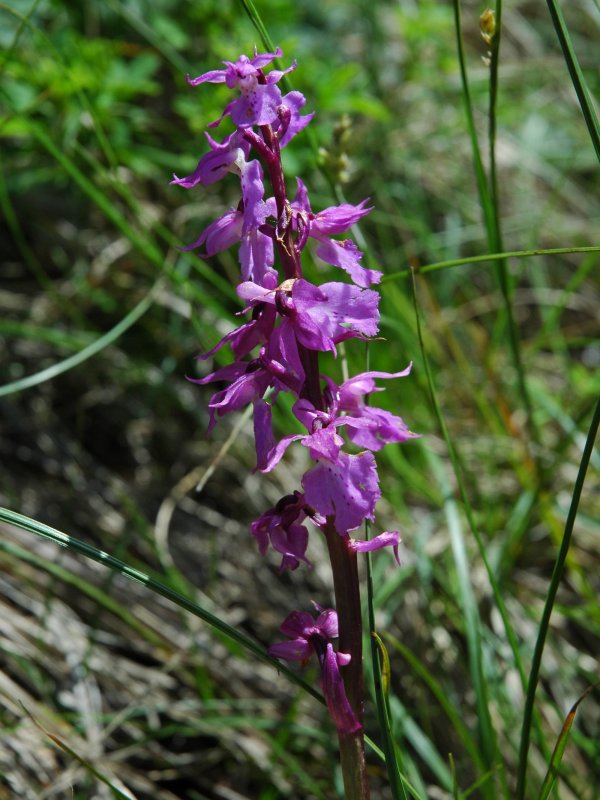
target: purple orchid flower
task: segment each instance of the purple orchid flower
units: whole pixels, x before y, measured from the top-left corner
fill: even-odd
[[[274,198],[263,201],[264,194],[263,175],[262,167],[256,159],[244,164],[241,174],[242,199],[241,208],[229,210],[219,218],[207,226],[196,241],[181,250],[190,251],[205,246],[205,252],[200,256],[206,259],[225,249],[240,241],[239,257],[243,278],[264,286],[266,274],[271,273],[274,261],[273,239],[260,230],[269,216],[275,216],[276,211]]]
[[[241,175],[252,146],[245,139],[242,131],[236,130],[220,143],[216,142],[209,134],[205,132],[211,151],[200,159],[194,172],[185,178],[179,178],[174,174],[171,184],[179,185],[185,188],[192,188],[199,184],[207,186],[221,179],[229,172]]]
[[[378,452],[386,443],[403,442],[419,435],[409,431],[403,419],[385,410],[366,405],[363,396],[379,390],[374,383],[374,377],[394,378],[409,374],[412,364],[404,370],[394,374],[377,372],[363,373],[347,380],[339,387],[325,375],[327,387],[325,394],[326,406],[324,410],[317,410],[309,400],[302,398],[295,403],[292,410],[294,414],[307,430],[308,434],[289,434],[269,448],[265,434],[266,424],[256,428],[257,450],[260,446],[263,456],[258,467],[265,473],[275,468],[292,442],[299,441],[308,448],[311,459],[317,461],[322,458],[335,463],[344,441],[337,431],[340,426],[347,427],[349,439],[357,445]]]
[[[244,214],[239,210],[232,209],[207,226],[196,241],[180,250],[189,251],[205,246],[205,252],[200,254],[200,258],[208,258],[239,242],[239,259],[243,277],[247,280],[252,281],[261,286],[265,284],[265,278],[267,274],[275,274],[273,268],[274,260],[273,239],[256,228],[248,228],[244,235]]]
[[[321,684],[328,709],[337,730],[342,734],[354,733],[362,728],[348,700],[339,668],[350,663],[351,655],[334,651],[330,640],[338,637],[338,622],[337,613],[332,609],[322,610],[317,606],[320,613],[316,620],[307,612],[295,611],[288,615],[280,627],[280,631],[292,640],[272,645],[269,649],[269,654],[275,658],[306,663],[314,653],[317,657],[321,667]]]
[[[243,299],[252,303],[264,302],[275,304],[283,319],[281,324],[286,336],[295,337],[300,344],[311,350],[336,352],[336,344],[353,337],[373,337],[378,331],[378,307],[379,295],[375,292],[348,284],[333,282],[316,287],[303,279],[291,279],[273,291],[268,291],[252,282],[244,282],[238,286],[237,293]]]
[[[201,254],[201,258],[208,258],[228,248],[241,240],[243,223],[243,214],[240,210],[231,209],[207,226],[193,243],[180,249],[187,252],[205,246],[205,251]]]
[[[240,360],[250,353],[258,345],[268,342],[276,321],[276,310],[268,304],[259,304],[253,307],[252,319],[225,335],[212,349],[196,357],[201,360],[205,360],[213,355],[225,345],[229,344],[236,360]]]
[[[304,183],[297,177],[297,194],[291,205],[295,215],[295,221],[304,242],[308,236],[319,242],[316,251],[317,256],[327,263],[344,269],[358,286],[366,288],[381,281],[382,272],[361,267],[362,253],[350,238],[341,242],[330,237],[345,232],[361,218],[371,211],[373,207],[365,208],[366,199],[358,205],[344,204],[327,208],[316,214],[312,211]]]
[[[210,71],[192,79],[187,75],[187,82],[193,87],[205,82],[216,83],[226,83],[229,89],[238,88],[242,95],[228,104],[220,117],[208,127],[217,127],[224,117],[230,115],[235,125],[241,128],[256,125],[268,125],[278,120],[277,110],[282,102],[281,92],[275,85],[283,75],[297,68],[295,63],[285,70],[273,70],[265,76],[261,69],[273,60],[284,55],[278,47],[275,52],[258,54],[256,50],[253,59],[241,54],[236,62],[223,61],[227,69]]]
[[[368,405],[364,401],[364,396],[384,390],[377,387],[374,379],[378,378],[389,379],[407,376],[412,368],[412,362],[407,368],[397,373],[375,372],[362,373],[347,380],[338,387],[329,377],[323,376],[328,388],[326,392],[329,401],[330,413],[345,413],[343,419],[347,429],[349,438],[357,445],[377,452],[387,443],[401,443],[413,438],[419,438],[419,434],[411,432],[402,418],[388,411]]]
[[[229,116],[237,129],[219,143],[207,135],[209,150],[189,176],[171,181],[185,188],[213,184],[230,172],[240,178],[241,198],[238,204],[207,227],[187,250],[202,248],[202,257],[210,257],[237,243],[243,280],[236,290],[252,317],[224,337],[200,359],[206,359],[228,344],[235,361],[193,381],[200,384],[220,383],[209,402],[209,431],[220,417],[252,403],[257,461],[256,469],[266,473],[275,468],[292,442],[300,441],[314,463],[302,477],[301,490],[286,496],[253,522],[250,529],[263,556],[271,546],[281,557],[280,571],[297,569],[302,562],[311,567],[306,555],[309,537],[307,520],[329,537],[341,536],[342,548],[332,562],[336,587],[342,575],[346,584],[339,601],[340,621],[355,660],[346,677],[358,710],[361,704],[359,587],[357,581],[346,569],[342,559],[391,546],[398,561],[399,531],[385,531],[366,541],[350,537],[366,520],[373,521],[381,492],[374,453],[390,442],[402,442],[415,436],[399,416],[366,404],[365,396],[382,390],[375,381],[408,375],[410,367],[398,373],[366,372],[337,384],[331,378],[319,375],[319,352],[337,353],[337,345],[351,338],[367,340],[378,335],[379,296],[369,288],[381,280],[381,272],[362,266],[363,255],[352,238],[340,238],[371,210],[365,199],[357,205],[345,203],[313,213],[304,183],[298,178],[296,197],[290,204],[283,174],[280,151],[311,121],[313,114],[300,114],[307,101],[297,90],[283,95],[277,84],[292,69],[263,71],[283,53],[279,50],[240,58],[187,81],[193,86],[205,83],[224,84],[237,93],[211,128]],[[338,636],[337,612],[317,607],[318,617],[298,610],[287,616],[280,629],[291,640],[271,646],[269,653],[276,658],[305,662],[315,653],[321,668],[321,683],[329,711],[339,734],[350,735],[362,730],[361,723],[349,702],[339,669],[350,662],[351,654],[336,652],[331,641]],[[353,283],[331,282],[316,286],[303,279],[301,256],[309,238],[314,239],[318,258],[345,271]],[[294,395],[293,413],[307,432],[288,434],[276,442],[272,424],[272,404],[282,391]],[[350,454],[344,451],[343,429],[361,452]],[[265,197],[263,166],[272,186],[273,197]],[[274,268],[276,253],[282,266],[282,277]]]
[[[298,395],[302,388],[305,378],[304,370],[294,341],[282,337],[280,329],[275,329],[267,345],[262,347],[258,357],[250,362],[236,361],[200,379],[187,379],[201,385],[217,381],[224,381],[229,383],[228,387],[215,393],[207,404],[210,410],[209,432],[213,429],[218,417],[240,409],[262,397],[270,387],[274,390],[274,397],[281,391],[291,391]]]
[[[344,443],[343,439],[336,431],[337,426],[344,424],[344,418],[333,419],[328,413],[316,410],[311,402],[305,399],[301,399],[294,403],[293,412],[309,431],[308,435],[300,434],[293,434],[285,436],[275,444],[270,437],[271,426],[270,413],[270,405],[263,412],[263,417],[260,426],[255,426],[255,434],[257,449],[261,454],[259,458],[258,468],[265,473],[269,472],[275,468],[292,442],[299,441],[308,448],[311,459],[315,460],[324,459],[335,462]]]

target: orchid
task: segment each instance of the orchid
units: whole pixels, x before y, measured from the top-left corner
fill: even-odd
[[[240,202],[209,224],[186,250],[200,249],[204,259],[237,245],[241,276],[236,293],[245,306],[238,315],[251,315],[198,359],[206,361],[227,344],[234,361],[192,381],[200,385],[221,384],[208,402],[210,430],[225,415],[252,404],[257,470],[265,474],[276,469],[290,446],[303,445],[311,463],[300,480],[301,488],[286,496],[252,522],[250,530],[263,556],[272,548],[281,558],[280,571],[312,566],[307,553],[314,531],[326,539],[335,581],[338,609],[321,610],[316,620],[307,612],[295,611],[288,615],[280,629],[291,640],[271,646],[269,653],[276,658],[304,662],[316,654],[321,670],[321,687],[342,748],[349,748],[360,762],[354,775],[343,773],[347,782],[360,777],[360,798],[367,798],[362,731],[361,629],[357,555],[391,547],[398,562],[399,531],[386,531],[364,540],[350,536],[367,522],[373,522],[381,494],[375,454],[387,444],[406,442],[416,436],[398,414],[368,404],[365,397],[382,391],[376,381],[407,377],[412,367],[393,373],[369,371],[338,381],[319,372],[319,354],[337,354],[339,345],[352,339],[373,340],[379,332],[379,296],[371,287],[381,281],[381,272],[362,266],[362,253],[351,238],[339,239],[372,210],[365,199],[356,205],[345,203],[313,211],[304,182],[297,177],[295,198],[289,201],[281,161],[281,150],[312,120],[313,114],[300,114],[307,101],[299,91],[282,94],[277,83],[294,68],[264,70],[283,53],[278,50],[224,62],[224,67],[187,80],[192,86],[221,82],[236,93],[212,128],[229,116],[236,129],[219,143],[207,135],[210,151],[199,160],[196,168],[187,178],[174,177],[172,183],[187,189],[209,185],[232,174],[240,183]],[[350,279],[313,284],[303,275],[302,254],[310,239],[316,242],[316,256],[345,272]],[[271,411],[283,392],[292,395],[294,417],[305,430],[275,437]],[[340,648],[335,650],[332,642],[340,633]]]
[[[229,172],[236,172],[240,175],[251,148],[250,143],[245,140],[241,131],[238,130],[226,137],[221,143],[217,143],[206,131],[205,135],[212,150],[200,159],[196,168],[192,174],[181,179],[174,175],[171,184],[181,185],[185,188],[192,188],[199,184],[207,186],[221,179]]]

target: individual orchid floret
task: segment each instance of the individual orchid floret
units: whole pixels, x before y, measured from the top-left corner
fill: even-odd
[[[348,700],[339,668],[350,663],[351,655],[334,651],[331,640],[338,637],[338,621],[336,612],[332,609],[322,610],[318,607],[321,612],[316,620],[307,612],[295,611],[288,615],[280,627],[280,631],[292,640],[272,645],[269,649],[269,655],[285,660],[307,662],[314,653],[321,667],[321,684],[328,709],[337,730],[342,734],[349,734],[360,730],[362,726],[356,717]]]
[[[284,55],[278,47],[274,53],[258,54],[256,50],[253,59],[241,54],[236,62],[223,61],[227,69],[210,71],[195,78],[186,77],[192,87],[206,82],[215,83],[225,83],[229,89],[239,88],[241,96],[227,105],[221,117],[209,126],[216,127],[226,115],[230,115],[233,122],[240,128],[255,125],[269,125],[277,120],[277,110],[282,102],[281,92],[276,85],[283,75],[295,69],[295,63],[285,70],[273,70],[265,76],[262,69],[274,59]]]
[[[239,207],[228,211],[208,226],[192,244],[181,249],[188,251],[205,246],[205,252],[200,256],[206,258],[224,250],[236,243],[240,243],[239,259],[243,278],[264,285],[266,274],[272,271],[274,260],[273,239],[261,231],[268,217],[275,215],[275,203],[273,198],[264,201],[263,171],[259,162],[254,160],[244,164],[241,176],[242,200]]]
[[[401,418],[387,411],[366,405],[363,398],[364,394],[377,391],[372,376],[397,377],[408,374],[410,367],[399,373],[364,373],[346,381],[339,387],[329,378],[325,376],[327,386],[323,395],[325,408],[317,409],[308,399],[302,398],[295,403],[292,410],[294,414],[307,430],[308,434],[289,434],[267,449],[265,441],[261,441],[263,456],[259,464],[261,471],[268,472],[275,468],[292,442],[299,441],[308,448],[311,459],[336,462],[344,442],[337,429],[343,426],[347,429],[350,440],[359,446],[374,451],[380,450],[385,444],[403,442],[418,435],[411,432]]]
[[[307,507],[303,495],[297,491],[292,494],[281,498],[275,507],[265,512],[251,524],[251,532],[257,542],[261,556],[266,554],[269,544],[282,555],[280,570],[295,570],[301,561],[312,567],[305,554],[308,544],[309,533],[303,523],[311,510]]]
[[[260,430],[256,431],[257,451],[261,453],[258,465],[262,472],[269,472],[275,468],[292,442],[299,441],[308,448],[311,459],[316,461],[323,459],[335,462],[344,443],[343,439],[336,431],[336,427],[345,423],[345,418],[335,418],[326,412],[315,409],[313,404],[308,399],[300,399],[294,404],[293,412],[309,431],[308,435],[298,434],[293,434],[285,436],[276,443],[268,441],[264,431],[270,431],[270,405],[264,410],[265,420]]]
[[[306,379],[295,342],[283,338],[279,329],[275,329],[267,345],[262,347],[258,357],[250,362],[236,361],[200,379],[188,379],[192,382],[203,385],[210,382],[223,381],[228,382],[229,386],[213,395],[208,404],[210,411],[209,431],[213,429],[218,417],[240,409],[262,397],[269,388],[274,390],[274,397],[281,391],[291,391],[298,396]]]
[[[201,360],[206,360],[220,350],[225,344],[229,344],[236,359],[240,360],[250,353],[256,346],[267,342],[274,328],[276,317],[274,309],[266,304],[262,304],[253,308],[253,315],[251,320],[226,334],[212,349],[196,357]]]
[[[347,231],[363,217],[372,211],[373,207],[366,207],[367,199],[356,205],[346,203],[336,206],[329,207],[317,213],[312,212],[305,184],[300,178],[296,178],[297,184],[297,190],[296,195],[291,205],[296,214],[298,224],[309,227],[309,235],[319,237],[338,235]]]
[[[180,249],[185,252],[204,247],[204,252],[199,255],[203,258],[208,258],[228,248],[241,240],[243,221],[243,216],[241,210],[231,209],[207,226],[193,243]]]
[[[276,310],[268,304],[263,303],[252,307],[252,319],[227,334],[210,350],[196,358],[205,360],[213,355],[225,345],[229,344],[236,360],[240,360],[249,354],[256,346],[264,344],[269,340],[275,326],[276,318]]]
[[[206,227],[197,239],[190,245],[180,248],[184,251],[190,251],[204,246],[204,252],[200,253],[200,258],[208,258],[227,249],[236,243],[240,243],[239,260],[243,277],[247,280],[251,280],[260,285],[264,285],[265,274],[273,273],[274,256],[273,239],[256,228],[250,228],[244,235],[244,213],[238,209],[231,209]]]
[[[274,304],[283,318],[282,325],[286,336],[294,336],[301,345],[311,350],[336,352],[336,344],[353,337],[371,337],[377,334],[379,317],[378,310],[379,296],[376,292],[348,284],[334,282],[323,284],[318,287],[302,279],[289,279],[276,290],[267,292],[261,287],[252,282],[244,282],[237,287],[238,296],[252,303],[264,302]]]
[[[185,188],[192,188],[199,184],[206,186],[211,185],[225,176],[229,172],[241,175],[252,146],[245,139],[242,131],[236,130],[220,143],[216,142],[209,134],[205,133],[211,150],[201,158],[192,174],[184,178],[179,178],[174,174],[171,184],[179,185]]]
[[[297,177],[297,194],[292,204],[297,228],[302,241],[309,237],[313,238],[319,242],[316,251],[317,256],[327,263],[344,269],[358,286],[365,288],[380,282],[382,273],[378,271],[361,267],[362,253],[351,239],[340,241],[331,238],[331,236],[346,232],[364,216],[371,211],[372,207],[365,207],[366,199],[358,205],[345,204],[329,207],[316,214],[312,211],[304,183]]]
[[[401,417],[395,415],[388,411],[368,405],[364,401],[364,396],[384,390],[375,385],[375,378],[394,378],[403,377],[411,373],[412,363],[406,369],[396,373],[374,372],[361,373],[347,380],[338,386],[325,375],[327,404],[332,411],[345,414],[344,419],[349,438],[357,445],[377,452],[387,443],[400,443],[419,436],[411,431]]]

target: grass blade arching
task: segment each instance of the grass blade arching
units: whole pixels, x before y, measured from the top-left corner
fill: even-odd
[[[40,536],[109,568],[129,579],[135,581],[171,601],[181,608],[197,616],[227,638],[288,677],[297,685],[303,688],[316,699],[323,703],[321,695],[311,686],[277,660],[269,656],[263,648],[246,635],[224,622],[219,618],[188,598],[147,574],[97,548],[34,519],[5,508],[0,508],[0,520]]]
[[[34,374],[19,379],[0,387],[0,397],[26,389],[52,379],[57,376],[77,366],[109,346],[141,318],[152,305],[157,291],[162,283],[159,279],[147,294],[123,319],[107,332],[74,354],[61,361]]]
[[[423,274],[440,271],[457,266],[500,260],[508,258],[528,258],[532,256],[549,255],[558,255],[574,253],[595,253],[600,252],[600,246],[583,246],[581,247],[574,247],[543,249],[521,250],[487,254],[447,260],[433,263],[420,267],[413,271],[419,274]],[[396,272],[386,274],[382,279],[382,284],[411,276],[413,270],[409,268]]]

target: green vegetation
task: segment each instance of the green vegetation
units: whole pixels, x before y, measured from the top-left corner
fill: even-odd
[[[172,173],[189,174],[206,148],[202,132],[224,105],[219,87],[190,89],[184,80],[263,44],[255,21],[298,67],[289,82],[304,93],[316,121],[285,150],[288,179],[302,173],[315,206],[370,198],[376,209],[360,227],[369,266],[382,269],[382,330],[387,342],[364,352],[348,348],[349,370],[397,370],[414,361],[412,377],[388,384],[379,403],[401,414],[423,438],[381,454],[382,528],[399,527],[403,538],[401,569],[382,553],[371,559],[372,605],[383,672],[378,711],[389,722],[390,740],[380,739],[375,696],[367,715],[374,798],[411,797],[594,800],[600,795],[598,655],[600,648],[600,460],[593,450],[600,390],[598,130],[593,98],[599,96],[597,3],[496,4],[501,28],[481,38],[478,3],[263,0],[259,3],[167,0],[13,0],[0,3],[0,501],[11,512],[0,512],[0,798],[125,797],[152,800],[239,798],[263,800],[341,797],[334,735],[308,669],[301,681],[264,655],[285,613],[324,596],[331,582],[322,568],[278,577],[275,561],[258,556],[248,523],[294,485],[303,467],[296,453],[266,479],[254,475],[248,417],[225,418],[207,440],[206,391],[184,379],[204,369],[193,357],[218,342],[240,308],[233,289],[237,267],[231,252],[205,262],[178,250],[231,203],[227,182],[196,193],[167,185]],[[391,792],[382,756],[395,746],[404,780]],[[316,564],[324,544],[314,535],[310,553]],[[277,415],[282,429],[291,422],[284,406]]]

